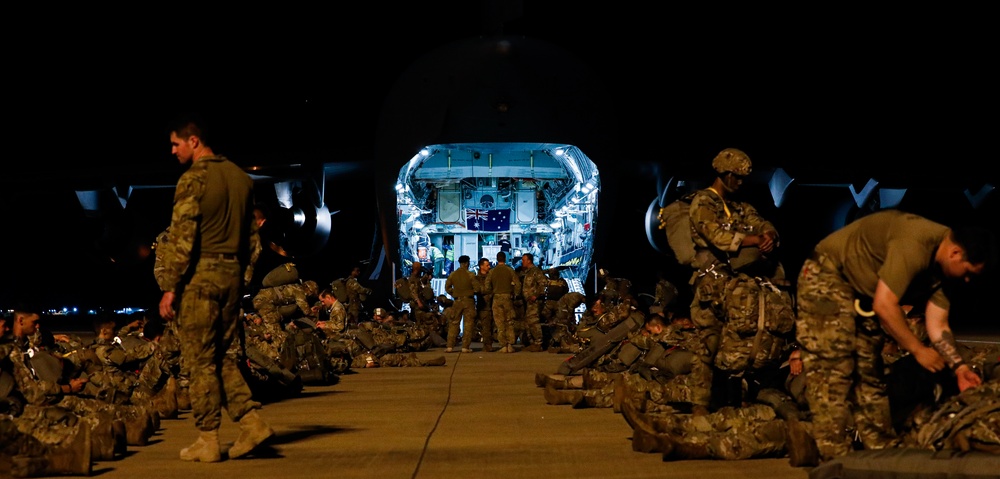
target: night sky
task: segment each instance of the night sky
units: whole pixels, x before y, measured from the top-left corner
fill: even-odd
[[[521,14],[482,14],[484,2],[430,2],[432,6],[357,5],[341,10],[251,11],[217,16],[171,7],[155,18],[99,11],[67,12],[55,19],[26,11],[24,28],[35,36],[8,43],[5,170],[0,181],[0,205],[4,219],[0,305],[29,300],[52,308],[65,303],[148,303],[158,298],[149,258],[110,263],[94,246],[114,237],[152,238],[169,223],[170,190],[141,190],[114,226],[83,216],[72,190],[82,183],[117,184],[138,177],[173,184],[182,171],[171,154],[165,127],[176,112],[199,110],[214,120],[219,140],[214,148],[244,166],[316,161],[365,165],[362,170],[331,183],[333,202],[349,206],[334,222],[368,231],[377,220],[369,189],[377,126],[384,97],[402,73],[425,53],[458,40],[493,33],[529,36],[562,47],[591,66],[614,102],[624,183],[614,228],[621,228],[625,252],[642,259],[642,233],[630,230],[657,192],[649,165],[668,164],[680,171],[700,172],[721,148],[738,147],[748,152],[758,169],[781,167],[804,180],[877,178],[884,183],[954,191],[1000,183],[994,168],[997,94],[992,74],[994,53],[983,12],[907,11],[679,11],[575,2],[524,2]],[[352,263],[372,257],[369,234],[339,233],[316,273],[331,280]],[[636,263],[631,258],[611,260],[615,266]],[[112,13],[129,21],[103,20]]]

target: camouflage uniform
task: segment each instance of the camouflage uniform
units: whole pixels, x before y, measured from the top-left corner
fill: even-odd
[[[751,204],[742,202],[725,200],[712,187],[697,191],[692,195],[689,213],[691,224],[691,238],[695,245],[695,259],[692,265],[695,269],[690,282],[692,286],[691,318],[699,328],[707,354],[700,359],[710,365],[718,365],[720,360],[723,369],[730,375],[740,375],[756,337],[757,317],[753,317],[753,330],[728,325],[730,312],[749,320],[749,310],[758,311],[759,289],[748,286],[755,280],[737,268],[755,254],[759,256],[759,250],[740,246],[744,238],[752,234],[773,233],[777,238],[777,231],[772,223],[763,218]],[[701,379],[691,379],[712,385],[712,368],[700,368],[693,374],[705,374]],[[774,307],[785,306],[792,310],[789,296],[784,304],[775,303]],[[717,354],[724,344],[725,352],[720,359]]]
[[[812,257],[804,262],[797,281],[798,316],[796,322],[796,337],[801,346],[806,378],[806,394],[813,420],[817,445],[824,460],[847,454],[853,447],[849,429],[852,417],[859,436],[866,449],[879,449],[894,445],[896,441],[886,389],[882,352],[886,336],[876,316],[860,314],[855,305],[856,298],[873,297],[878,280],[891,284],[898,297],[910,304],[926,304],[927,298],[946,309],[948,304],[936,273],[930,274],[934,251],[948,232],[946,227],[918,217],[897,211],[883,211],[860,218],[828,236],[818,244]],[[889,241],[896,241],[896,250],[890,250]]]
[[[492,295],[492,311],[497,330],[497,337],[501,351],[513,352],[513,346],[516,339],[514,325],[515,315],[512,300],[514,293],[522,288],[520,280],[512,268],[505,263],[499,263],[490,270],[483,287],[487,293]]]
[[[782,457],[786,451],[786,425],[784,420],[777,418],[774,410],[764,405],[754,404],[749,406],[736,408],[727,406],[707,415],[671,414],[652,414],[649,418],[654,425],[654,429],[675,439],[677,443],[669,454],[664,454],[664,460],[673,459],[706,459],[741,460],[766,457]]]
[[[80,396],[75,393],[64,393],[60,383],[37,375],[35,370],[25,361],[26,354],[19,351],[12,351],[9,356],[17,389],[27,401],[24,414],[30,415],[32,410],[29,406],[40,408],[57,407],[82,417],[93,418],[109,412],[116,418],[124,421],[128,430],[130,444],[143,445],[154,432],[147,420],[149,413],[147,408],[124,403],[116,404],[99,399]]]
[[[322,329],[325,338],[329,340],[336,340],[340,338],[343,333],[347,330],[348,324],[348,313],[343,303],[339,301],[335,301],[330,307],[326,313],[327,317],[324,321],[324,325]]]
[[[402,286],[406,288],[405,296],[407,297],[411,316],[414,322],[424,325],[430,326],[438,323],[436,316],[437,312],[431,310],[431,302],[433,298],[433,290],[429,284],[430,274],[422,274],[423,269],[415,262],[410,275]],[[438,331],[433,326],[432,330]]]
[[[379,355],[367,352],[364,352],[353,356],[351,368],[382,367],[419,367],[437,365],[441,364],[430,364],[418,358],[415,353],[386,353]]]
[[[494,325],[492,309],[492,295],[485,291],[485,283],[488,273],[483,273],[477,270],[476,277],[484,291],[476,294],[476,298],[477,321],[484,351],[488,352],[492,350],[492,346],[494,335]]]
[[[91,461],[103,456],[95,455],[94,444],[91,433],[85,430],[91,427],[89,422],[73,413],[64,409],[50,406],[42,408],[30,406],[24,415],[16,417],[0,417],[0,477],[37,477],[53,475],[91,475]]]
[[[708,406],[711,399],[711,369],[702,359],[707,353],[706,348],[697,329],[691,329],[670,323],[659,335],[635,335],[631,340],[636,346],[648,352],[657,344],[667,349],[661,358],[648,366],[656,369],[655,374],[645,377],[636,371],[624,375],[627,394],[634,400],[641,400],[647,399],[658,405],[669,405]]]
[[[253,346],[265,356],[273,360],[279,361],[286,344],[288,337],[288,333],[280,324],[274,323],[266,322],[256,316],[248,315],[247,320],[244,324],[244,340],[247,347]]]
[[[196,160],[181,177],[175,191],[169,241],[162,256],[162,276],[160,285],[163,290],[176,292],[180,299],[176,320],[183,358],[190,375],[190,395],[196,428],[204,432],[219,430],[222,408],[235,421],[262,405],[251,398],[251,392],[234,360],[226,354],[236,337],[240,321],[240,303],[243,291],[253,274],[248,267],[260,251],[259,240],[252,214],[253,182],[240,168],[224,157],[212,156]],[[236,224],[218,224],[214,214],[236,219]],[[219,192],[227,192],[232,197],[224,203]]]
[[[533,265],[524,272],[522,287],[522,295],[525,303],[524,322],[524,327],[532,346],[537,345],[539,348],[543,346],[543,335],[540,317],[541,309],[544,303],[544,297],[548,283],[548,278],[542,270],[536,265]]]
[[[346,288],[348,295],[348,299],[346,304],[348,324],[352,324],[356,325],[360,320],[360,314],[363,301],[365,301],[368,295],[372,294],[372,290],[363,286],[355,277],[349,276],[346,280]]]
[[[569,292],[558,299],[551,323],[552,327],[552,342],[553,346],[558,346],[560,352],[578,352],[581,348],[581,341],[575,335],[577,323],[576,318],[576,309],[586,301],[586,296],[579,292]]]
[[[474,295],[483,291],[482,287],[475,274],[468,270],[468,262],[464,263],[459,263],[459,267],[448,276],[445,285],[445,292],[454,298],[454,304],[450,307],[454,310],[448,322],[447,341],[447,348],[454,348],[459,334],[459,320],[463,323],[462,350],[470,350],[474,334],[476,311]]]
[[[253,299],[253,305],[258,314],[267,322],[282,323],[291,317],[312,317],[312,301],[318,296],[317,286],[314,281],[306,281],[301,283],[294,283],[268,288],[262,288]],[[282,314],[286,310],[281,307],[296,304],[297,309],[288,308],[292,314]]]
[[[1000,378],[986,379],[980,386],[968,389],[946,400],[936,407],[920,410],[911,420],[912,426],[903,437],[903,446],[939,451],[944,450],[958,450],[965,452],[974,449],[996,453],[1000,452]]]

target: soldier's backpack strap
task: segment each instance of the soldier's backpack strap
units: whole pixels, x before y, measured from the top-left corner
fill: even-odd
[[[752,369],[755,362],[756,355],[759,349],[762,337],[765,333],[766,316],[765,307],[765,292],[763,288],[759,288],[758,313],[757,331],[749,354],[749,359],[746,368],[748,370]]]

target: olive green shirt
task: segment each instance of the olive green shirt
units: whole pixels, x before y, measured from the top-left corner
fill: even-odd
[[[857,219],[820,241],[815,250],[829,258],[856,292],[864,296],[873,297],[879,280],[883,281],[900,300],[900,304],[917,304],[928,299],[946,310],[951,305],[941,286],[943,274],[934,259],[938,247],[950,231],[947,227],[922,217],[897,210],[883,210]]]
[[[253,206],[253,180],[235,164],[224,157],[213,156],[198,159],[181,176],[175,190],[171,223],[168,229],[170,241],[158,246],[164,248],[161,258],[163,262],[158,281],[163,291],[176,291],[179,282],[192,266],[192,262],[202,255],[217,254],[237,254],[244,266],[248,266],[252,260],[253,243],[259,243],[259,239],[251,240],[251,235],[257,237],[252,214]]]
[[[521,289],[520,280],[515,272],[510,266],[505,263],[498,263],[495,267],[491,269],[487,275],[485,286],[488,292],[498,296],[504,294],[511,295]]]
[[[451,273],[448,277],[445,284],[445,291],[455,299],[471,299],[474,294],[481,292],[481,287],[475,274],[464,267],[460,267]]]

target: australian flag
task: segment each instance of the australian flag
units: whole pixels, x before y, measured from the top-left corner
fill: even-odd
[[[467,229],[475,231],[509,231],[511,209],[466,209],[466,225]]]

